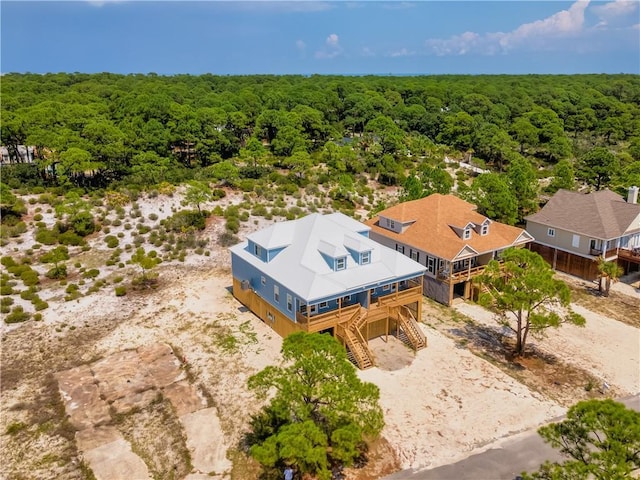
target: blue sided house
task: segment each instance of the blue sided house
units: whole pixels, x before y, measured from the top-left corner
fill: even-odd
[[[408,257],[369,238],[370,227],[339,213],[327,215],[312,214],[300,219],[279,223],[249,235],[245,241],[230,248],[232,260],[233,293],[236,298],[283,337],[300,330],[311,332],[329,332],[345,345],[355,364],[364,369],[374,365],[375,361],[368,347],[368,339],[391,334],[399,335],[415,349],[426,347],[426,338],[417,324],[421,320],[422,302],[422,279],[426,268]]]

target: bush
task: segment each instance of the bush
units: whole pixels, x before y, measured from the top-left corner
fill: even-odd
[[[30,318],[30,314],[27,312],[25,312],[22,306],[19,305],[14,307],[10,314],[7,315],[4,320],[6,324],[19,323],[24,322]]]
[[[49,230],[45,228],[42,228],[37,230],[35,237],[37,242],[46,245],[55,245],[58,241],[59,232],[56,230]]]
[[[119,244],[119,239],[112,235],[107,235],[104,240],[108,248],[116,248]]]
[[[153,221],[159,220],[157,219],[159,218],[158,215],[156,213],[152,213],[148,215],[148,218]]]
[[[237,236],[232,233],[228,231],[225,232],[219,235],[218,240],[218,244],[223,247],[229,247],[234,245],[240,242],[240,240]]]
[[[0,300],[0,305],[3,306],[9,306],[13,305],[14,301],[14,299],[9,297],[5,297],[1,299]]]
[[[83,273],[83,277],[86,278],[90,278],[92,279],[97,277],[98,275],[99,277],[100,271],[97,269],[91,269]]]
[[[205,221],[205,217],[196,211],[190,211],[185,210],[177,212],[160,223],[166,228],[167,231],[180,232],[185,232],[191,230],[203,230],[206,226]]]
[[[4,256],[0,259],[0,263],[7,268],[17,265],[17,264],[14,258],[10,256]]]
[[[73,231],[69,230],[59,235],[58,239],[59,243],[64,245],[79,246],[86,244],[85,240],[79,235]]]
[[[43,219],[43,215],[39,213],[38,213],[34,215],[33,220],[37,222],[41,221]]]
[[[48,308],[49,306],[49,304],[45,301],[38,299],[39,300],[35,300],[32,302],[36,311],[40,311]]]
[[[0,286],[0,295],[3,296],[12,295],[14,292],[13,288],[11,285],[7,284]]]
[[[7,271],[12,274],[17,278],[20,278],[23,273],[31,270],[31,267],[28,265],[21,264],[23,265],[17,265],[7,268]]]
[[[96,228],[96,225],[94,221],[93,216],[89,211],[83,211],[78,213],[70,219],[69,223],[70,229],[71,227],[78,236],[84,237],[94,232]]]
[[[228,218],[226,222],[226,229],[233,234],[237,234],[239,231],[240,226],[237,218]]]
[[[33,316],[33,320],[36,321],[40,321],[44,318],[43,317],[41,313],[35,313]]]
[[[34,270],[30,269],[31,270],[24,271],[21,275],[21,279],[23,282],[25,286],[31,286],[35,285],[39,283],[39,277],[38,273]]]
[[[55,267],[51,269],[46,273],[46,277],[52,279],[62,279],[66,278],[67,274],[67,270],[65,265],[60,265],[57,267]]]
[[[125,296],[127,292],[127,290],[125,286],[119,286],[115,287],[115,295],[118,297]]]

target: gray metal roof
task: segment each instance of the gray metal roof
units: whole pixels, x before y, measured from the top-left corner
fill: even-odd
[[[269,262],[265,263],[248,251],[246,241],[229,248],[232,252],[263,272],[307,302],[312,302],[333,296],[342,295],[345,291],[386,283],[398,278],[423,275],[426,268],[404,255],[359,234],[368,231],[369,227],[340,213],[336,213],[324,216],[316,213],[300,219],[275,224],[265,229],[247,236],[253,241],[267,249],[286,247]],[[321,252],[334,251],[342,256],[346,253],[345,245],[350,247],[357,243],[357,251],[371,251],[370,264],[362,265],[358,264],[351,255],[347,255],[346,269],[335,272],[323,257]]]
[[[640,215],[640,204],[628,203],[620,196],[608,189],[586,194],[565,190],[559,190],[540,211],[527,217],[526,220],[559,229],[566,230],[587,236],[604,240],[617,238],[622,236],[632,228],[632,224]]]

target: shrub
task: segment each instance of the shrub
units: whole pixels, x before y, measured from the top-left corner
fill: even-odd
[[[0,300],[0,305],[5,306],[9,306],[13,305],[14,301],[14,299],[9,297],[5,297],[1,299]]]
[[[0,264],[1,264],[7,268],[17,265],[17,264],[14,258],[10,256],[3,256],[0,260]]]
[[[148,215],[148,218],[153,221],[159,220],[157,219],[159,218],[158,215],[156,213],[152,213]]]
[[[13,288],[11,285],[7,284],[0,286],[0,295],[3,296],[12,295],[14,292]]]
[[[42,228],[37,230],[35,237],[37,242],[46,245],[53,245],[58,243],[58,239],[59,233],[57,230],[49,230],[45,228]]]
[[[79,246],[86,244],[85,240],[79,235],[73,231],[69,230],[59,235],[58,239],[59,243],[64,245]]]
[[[125,296],[127,292],[127,290],[125,286],[119,286],[115,287],[115,295],[118,297]]]
[[[119,239],[112,235],[107,235],[104,240],[108,248],[116,248],[119,244]]]
[[[24,322],[30,318],[30,313],[24,311],[23,307],[20,305],[14,307],[10,314],[7,315],[4,320],[6,324],[19,323]]]
[[[46,277],[52,279],[62,279],[66,278],[67,274],[67,270],[65,265],[60,265],[57,267],[55,267],[51,269],[46,273]]]
[[[196,211],[190,211],[185,210],[177,212],[160,223],[166,228],[167,231],[180,232],[185,232],[191,230],[202,230],[206,227],[205,220],[205,216]]]
[[[233,234],[237,234],[239,231],[240,226],[237,218],[228,218],[226,222],[226,229]]]
[[[33,316],[33,320],[36,321],[41,321],[43,317],[41,313],[35,313]]]
[[[38,213],[34,215],[33,220],[37,222],[41,221],[43,219],[43,215],[39,213]]]
[[[28,265],[20,264],[22,265],[17,265],[7,268],[7,271],[12,274],[17,278],[21,278],[21,276],[24,272],[32,270],[30,269],[32,268]]]
[[[86,211],[82,211],[73,216],[69,222],[70,229],[71,227],[78,236],[84,237],[94,232],[96,228],[96,225],[94,221],[93,216],[90,212]]]
[[[47,302],[40,299],[37,299],[32,302],[36,311],[40,311],[48,308],[49,306],[49,304]]]
[[[96,278],[98,275],[99,277],[100,271],[97,269],[91,269],[83,273],[83,277],[86,278]]]
[[[219,235],[218,240],[218,244],[223,247],[227,247],[232,246],[240,242],[240,240],[237,236],[232,233],[228,231],[225,232]]]
[[[23,282],[25,286],[31,286],[35,285],[39,283],[39,277],[38,273],[34,270],[30,269],[31,270],[24,271],[21,275],[21,279]]]

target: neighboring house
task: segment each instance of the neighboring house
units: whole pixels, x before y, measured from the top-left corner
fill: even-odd
[[[0,146],[0,164],[32,163],[33,163],[36,152],[36,148],[33,146],[16,145],[18,146]]]
[[[640,269],[640,206],[637,202],[638,198],[638,187],[630,187],[627,202],[620,196],[608,189],[586,194],[564,190],[559,190],[540,211],[527,217],[526,229],[536,240],[531,249],[541,254],[553,268],[589,280],[595,280],[598,275],[597,260],[601,257],[608,261],[617,260],[626,273]]]
[[[382,211],[374,218],[365,223],[371,227],[371,238],[406,255],[426,267],[423,285],[425,295],[443,304],[450,305],[455,295],[470,299],[473,295],[472,279],[484,271],[484,267],[491,259],[498,259],[503,249],[525,245],[534,239],[522,229],[493,221],[477,212],[476,206],[452,195],[433,194],[424,198],[402,203]]]
[[[247,236],[247,240],[230,248],[231,253],[234,296],[283,337],[298,330],[310,332],[330,332],[345,345],[360,368],[372,366],[374,361],[367,345],[369,339],[402,331],[415,350],[426,346],[426,339],[417,324],[421,319],[422,301],[422,278],[425,268],[408,258],[369,239],[369,227],[340,213],[328,215],[312,214],[300,219],[276,224]]]

